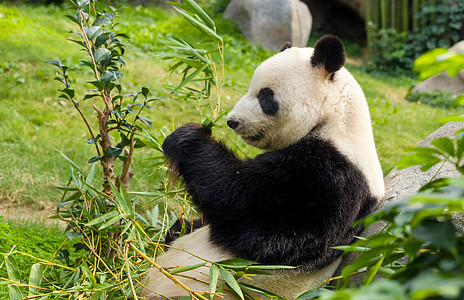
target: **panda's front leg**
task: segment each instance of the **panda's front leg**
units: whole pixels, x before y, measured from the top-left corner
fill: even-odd
[[[225,184],[230,180],[230,176],[241,162],[230,150],[211,136],[211,129],[196,123],[189,123],[180,127],[167,137],[162,146],[165,155],[168,159],[171,165],[172,170],[182,176],[188,192],[193,196],[193,200],[202,212],[213,204],[212,202],[216,201],[219,190],[225,188]]]
[[[207,140],[211,138],[211,129],[203,126],[197,123],[188,123],[178,128],[171,134],[166,138],[162,146],[165,155],[173,164],[184,163],[187,157],[188,158],[192,152],[193,153],[199,150],[198,147],[202,147],[202,144],[207,143]]]

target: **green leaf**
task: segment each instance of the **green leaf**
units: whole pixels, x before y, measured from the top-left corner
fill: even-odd
[[[213,21],[201,8],[195,1],[191,0],[184,0],[184,3],[190,8],[193,13],[197,14],[200,19],[210,28],[214,30],[215,26],[215,25]]]
[[[207,263],[205,262],[203,263],[201,263],[193,265],[179,267],[175,268],[170,271],[171,274],[185,272],[187,271],[196,269],[205,265]]]
[[[101,27],[97,26],[92,26],[88,28],[87,27],[86,34],[88,39],[91,40],[92,40],[98,36],[103,32],[103,29]]]
[[[148,88],[144,87],[142,87],[141,92],[144,97],[147,98],[147,97],[150,92],[150,90]]]
[[[128,192],[129,195],[136,195],[146,197],[159,197],[163,195],[162,193],[158,192],[139,192],[135,191],[137,192]]]
[[[424,153],[413,153],[402,157],[398,163],[397,165],[397,169],[401,169],[412,166],[417,165],[422,165],[424,166],[420,169],[423,170],[427,170],[431,168],[433,166],[441,161],[440,159],[436,157],[430,151],[430,154]]]
[[[111,51],[105,48],[98,48],[94,53],[95,64],[96,63],[98,63],[102,61],[107,60],[111,57]]]
[[[107,155],[109,157],[115,157],[119,156],[122,152],[123,149],[118,147],[109,146],[107,150],[106,156]]]
[[[260,288],[256,287],[255,286],[243,283],[239,283],[239,286],[245,289],[249,290],[253,292],[261,295],[266,296],[266,300],[268,298],[275,300],[273,299],[280,300],[285,300],[287,299],[276,294]]]
[[[450,117],[445,117],[438,119],[438,122],[441,123],[446,123],[454,121],[460,122],[464,121],[464,117],[458,116],[448,116]]]
[[[450,220],[446,220],[442,222],[436,220],[429,220],[424,221],[413,229],[413,237],[423,242],[430,243],[441,248],[443,248],[451,252],[456,249],[456,237],[455,228]]]
[[[110,32],[107,32],[103,33],[96,38],[95,43],[94,43],[96,48],[98,48],[100,47],[107,42],[110,37],[112,33]]]
[[[98,224],[107,220],[108,219],[120,214],[121,213],[117,210],[113,210],[98,217],[92,220],[86,224],[84,225],[86,226],[90,226]]]
[[[49,60],[45,62],[56,66],[62,70],[63,71],[65,71],[67,68],[67,66],[63,65],[61,61],[59,60]]]
[[[23,295],[19,287],[18,286],[10,285],[8,287],[9,295],[9,299],[12,300],[19,300],[24,299]]]
[[[298,268],[293,266],[277,265],[254,265],[247,268],[250,270],[258,269],[267,270],[271,270],[288,269],[293,269]]]
[[[90,98],[98,97],[102,97],[101,94],[87,94],[85,95],[83,100],[92,99]]]
[[[4,260],[5,262],[8,275],[9,279],[13,281],[20,282],[21,282],[21,278],[18,265],[14,257],[10,255],[6,255]]]
[[[96,19],[92,25],[95,26],[104,26],[108,25],[112,23],[111,19],[106,16],[102,16],[104,17],[100,17]]]
[[[85,49],[87,49],[86,45],[80,40],[73,39],[71,38],[66,39],[81,46]]]
[[[152,125],[152,121],[150,119],[146,118],[142,118],[138,117],[138,118],[142,123],[146,124],[151,127]]]
[[[96,285],[97,282],[95,277],[88,266],[85,260],[83,260],[83,262],[82,266],[83,272],[89,280],[91,282],[92,286]]]
[[[133,218],[134,214],[131,201],[129,197],[129,195],[123,184],[120,185],[121,192],[117,189],[111,181],[110,182],[110,186],[116,199],[117,203],[118,203],[121,210],[126,214],[124,217],[129,218]]]
[[[446,153],[451,156],[454,156],[455,152],[454,149],[454,145],[452,141],[449,138],[445,137],[440,137],[430,142],[432,145]]]
[[[214,298],[213,297],[213,293],[217,292],[216,291],[218,279],[218,272],[219,270],[217,265],[213,264],[212,264],[210,268],[210,280],[209,285],[210,299]]]
[[[109,219],[102,224],[99,228],[99,230],[102,230],[110,226],[111,226],[123,218],[124,217],[120,214],[117,215]]]
[[[97,156],[90,158],[88,161],[88,163],[93,163],[101,160],[105,157],[103,156]]]
[[[108,70],[102,75],[100,80],[108,84],[108,82],[118,80],[118,79],[123,77],[123,73],[117,70]]]
[[[174,90],[172,93],[174,93],[179,90],[183,88],[184,86],[190,82],[196,77],[204,70],[210,65],[207,63],[206,62],[203,66],[192,73],[184,79],[183,80]]]
[[[70,240],[71,240],[75,238],[79,238],[84,236],[84,234],[80,232],[76,232],[68,231],[66,233],[66,237]]]
[[[123,202],[121,204],[127,214],[126,218],[132,218],[134,217],[134,213],[132,205],[132,202],[128,193],[124,185],[121,182],[120,189],[120,190]]]
[[[221,37],[217,35],[215,31],[208,27],[203,23],[194,18],[185,12],[175,7],[173,8],[180,14],[190,23],[201,32],[208,36],[210,39],[217,43],[221,43],[222,42],[222,38]]]
[[[39,287],[41,286],[43,271],[43,266],[40,264],[34,264],[31,269],[30,275],[29,278],[29,285]],[[29,287],[29,292],[28,296],[38,295],[38,289],[31,287]]]
[[[104,83],[101,81],[91,81],[87,83],[91,84],[96,87],[99,91],[103,91],[106,87],[105,83]]]
[[[244,296],[236,280],[235,279],[224,267],[220,266],[219,265],[219,269],[220,273],[227,284],[239,297],[240,299],[244,300]]]
[[[67,191],[78,191],[79,189],[75,187],[65,186],[56,186],[54,187],[60,190]]]
[[[363,284],[368,285],[371,283],[374,278],[374,277],[378,272],[379,268],[381,267],[383,262],[385,258],[385,256],[382,256],[379,260],[373,267],[369,269],[369,272],[363,281]]]
[[[70,15],[65,15],[65,17],[66,17],[72,21],[73,22],[77,24],[78,25],[80,25],[80,21],[74,16]]]
[[[67,156],[62,152],[55,148],[54,147],[55,151],[56,151],[60,153],[62,157],[63,157],[77,170],[82,174],[84,174],[84,173],[80,167]]]
[[[235,258],[233,259],[229,259],[217,262],[216,263],[221,266],[229,268],[246,268],[250,266],[258,264],[257,263],[257,262],[249,260],[239,258]]]

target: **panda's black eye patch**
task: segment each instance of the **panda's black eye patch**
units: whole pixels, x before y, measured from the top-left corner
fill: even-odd
[[[279,108],[279,105],[275,98],[274,92],[269,88],[264,88],[259,91],[259,92],[257,97],[262,110],[266,115],[274,115],[278,112]]]

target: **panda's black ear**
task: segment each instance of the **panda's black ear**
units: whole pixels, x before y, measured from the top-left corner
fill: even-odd
[[[344,48],[342,42],[338,37],[331,35],[326,35],[318,40],[314,48],[314,52],[311,58],[311,63],[314,68],[320,65],[323,65],[325,70],[330,74],[334,73],[342,68],[345,62],[345,53]]]
[[[292,43],[290,42],[286,42],[281,48],[279,51],[280,52],[282,52],[287,49],[292,47]]]

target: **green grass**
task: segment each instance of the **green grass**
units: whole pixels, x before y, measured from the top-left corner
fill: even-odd
[[[66,183],[71,173],[71,168],[54,149],[59,149],[81,166],[86,166],[89,158],[94,156],[93,148],[85,143],[88,138],[84,125],[70,103],[58,98],[59,83],[53,80],[55,68],[43,62],[52,59],[60,59],[72,68],[69,73],[73,80],[73,86],[81,96],[75,98],[82,99],[87,87],[85,83],[92,75],[79,69],[79,61],[84,55],[78,46],[67,41],[73,28],[71,24],[63,15],[69,11],[63,7],[15,6],[0,4],[0,128],[3,134],[0,143],[0,205],[35,205],[57,203],[60,195],[53,187]],[[403,78],[375,77],[355,67],[349,67],[362,86],[369,102],[374,125],[374,133],[381,162],[385,172],[389,171],[401,156],[440,125],[434,121],[441,117],[460,113],[455,109],[443,109],[405,101],[407,90],[414,83],[413,79]],[[163,86],[178,83],[178,74],[171,75],[167,72],[168,62],[159,59],[165,50],[158,40],[158,36],[165,34],[183,35],[189,41],[199,40],[199,35],[179,17],[171,11],[165,11],[158,8],[130,7],[122,12],[121,20],[126,24],[125,30],[131,38],[127,51],[126,66],[123,70],[123,93],[136,91],[144,85],[160,96],[168,96]],[[273,53],[245,41],[229,21],[216,16],[218,31],[225,39],[226,74],[222,108],[229,108],[245,93],[253,71],[257,65]],[[153,120],[153,127],[148,130],[154,136],[163,137],[160,130],[169,131],[175,125],[201,120],[199,112],[194,104],[182,102],[172,96],[158,102],[146,116]],[[149,191],[159,184],[157,176],[147,176],[154,171],[152,164],[155,153],[144,150],[136,154],[134,167],[136,172],[131,189]],[[216,129],[217,135],[242,154],[253,155],[259,151],[246,146],[221,121]],[[90,100],[81,103],[82,110],[94,121]]]
[[[0,264],[0,277],[8,278],[6,267],[3,263],[3,255],[15,251],[27,253],[32,255],[37,258],[50,261],[66,238],[62,228],[46,226],[42,223],[24,219],[12,220],[7,220],[0,216],[0,255],[2,258]],[[14,258],[19,266],[20,274],[23,282],[28,282],[31,265],[38,262],[34,259],[20,254],[14,254]],[[0,299],[8,299],[7,289],[7,285],[0,285]],[[72,253],[73,251],[69,242],[68,242],[60,249],[67,250]],[[59,260],[59,256],[57,253],[55,263],[65,264],[65,262]]]

